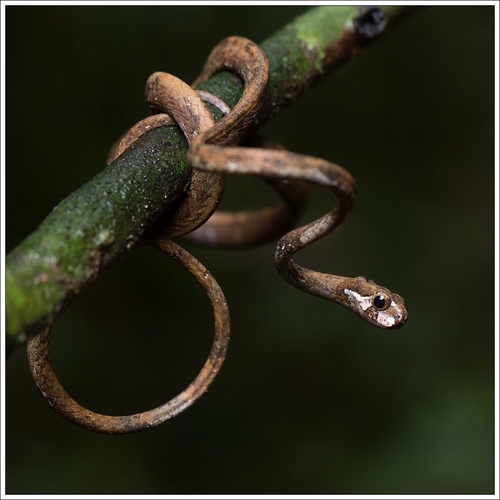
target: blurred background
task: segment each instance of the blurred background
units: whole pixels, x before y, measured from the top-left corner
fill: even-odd
[[[17,350],[6,364],[6,488],[10,494],[260,494],[487,494],[494,489],[494,7],[428,7],[411,16],[269,123],[262,132],[297,152],[325,158],[348,168],[358,183],[358,203],[345,226],[297,256],[297,262],[321,271],[350,276],[366,275],[405,297],[410,319],[401,331],[379,331],[342,308],[294,289],[279,277],[273,263],[274,243],[253,250],[225,251],[184,245],[214,273],[228,298],[232,317],[232,338],[227,360],[209,392],[191,409],[156,429],[134,435],[112,436],[92,434],[65,421],[48,408],[30,377],[25,351]],[[167,71],[191,83],[212,47],[224,37],[237,34],[260,42],[307,9],[303,7],[150,7],[7,6],[6,10],[7,120],[7,251],[12,249],[39,225],[55,205],[102,170],[108,149],[119,135],[148,114],[143,98],[146,78],[155,71]],[[159,405],[182,390],[198,373],[212,344],[213,322],[209,302],[198,284],[176,264],[151,247],[132,251],[84,292],[54,325],[51,354],[60,380],[74,399],[95,411],[111,414],[135,413]],[[259,180],[229,178],[222,208],[258,207],[275,200],[275,195]],[[332,198],[318,189],[303,222],[326,213],[332,207]]]

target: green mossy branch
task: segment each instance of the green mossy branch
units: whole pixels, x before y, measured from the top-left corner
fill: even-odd
[[[160,127],[141,137],[135,147],[131,148],[90,181],[58,204],[40,226],[6,257],[6,302],[8,339],[23,341],[27,335],[49,321],[68,304],[69,300],[135,244],[146,228],[150,226],[158,216],[182,195],[191,175],[191,170],[186,161],[187,140],[180,134],[169,134],[167,130],[175,127]]]
[[[90,181],[65,199],[53,210],[37,229],[6,257],[6,326],[8,351],[22,343],[42,326],[50,322],[67,307],[71,299],[134,246],[146,229],[182,195],[190,179],[191,171],[186,162],[187,143],[177,127],[163,127],[147,133],[130,149]],[[360,7],[314,7],[260,44],[270,60],[270,81],[266,101],[255,123],[255,128],[262,126],[295,100],[313,84],[340,65],[358,55],[366,45],[379,37],[362,35],[359,23],[371,23],[370,17],[360,21]],[[239,100],[243,89],[241,80],[233,74],[223,71],[199,87],[218,96],[232,107]],[[402,7],[381,7],[389,27],[409,9]]]

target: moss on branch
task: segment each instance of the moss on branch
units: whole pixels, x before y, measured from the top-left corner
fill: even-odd
[[[182,135],[167,133],[175,127],[160,127],[141,137],[137,143],[95,177],[56,206],[39,227],[6,257],[6,328],[10,341],[23,342],[26,336],[50,321],[67,306],[71,298],[92,281],[106,268],[134,246],[143,233],[165,209],[172,205],[182,194],[191,174],[185,155],[187,143]]]

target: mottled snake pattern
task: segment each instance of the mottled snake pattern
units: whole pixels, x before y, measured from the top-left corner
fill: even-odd
[[[345,169],[328,161],[287,151],[273,141],[253,138],[251,143],[241,143],[263,104],[269,76],[269,65],[265,54],[258,45],[243,37],[228,37],[213,49],[200,75],[191,87],[174,76],[159,72],[152,74],[146,85],[146,100],[153,114],[132,127],[110,154],[109,163],[129,148],[144,133],[152,128],[167,125],[179,125],[189,142],[188,161],[193,168],[192,180],[184,198],[174,211],[163,215],[158,223],[144,235],[143,241],[152,244],[184,266],[199,282],[211,300],[215,319],[215,336],[210,354],[198,377],[181,393],[163,405],[145,412],[123,416],[106,416],[86,409],[71,398],[58,381],[51,364],[49,348],[50,325],[28,341],[28,355],[31,371],[37,385],[52,408],[65,418],[82,427],[97,432],[112,434],[136,432],[156,426],[178,414],[191,405],[208,389],[223,363],[228,348],[230,325],[229,312],[224,294],[208,270],[189,253],[170,239],[181,236],[206,245],[229,247],[238,247],[256,245],[280,237],[275,254],[275,262],[279,273],[287,282],[301,290],[344,306],[369,323],[383,329],[398,329],[406,323],[407,313],[402,297],[364,277],[351,278],[322,273],[300,266],[291,259],[296,253],[338,228],[353,208],[355,200],[355,181]],[[279,204],[253,211],[225,212],[216,210],[224,189],[224,179],[227,174],[257,176],[268,181],[283,199]],[[244,93],[232,110],[213,95],[193,90],[221,70],[236,72],[244,82]],[[310,185],[330,190],[338,201],[330,212],[316,220],[296,229],[292,229],[297,219],[306,209]],[[220,109],[224,116],[216,123],[204,103],[208,102]]]

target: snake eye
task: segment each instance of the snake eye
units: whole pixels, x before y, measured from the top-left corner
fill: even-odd
[[[391,302],[391,298],[389,297],[387,293],[382,292],[375,295],[372,302],[374,307],[379,310],[384,310],[388,308],[390,306]]]

